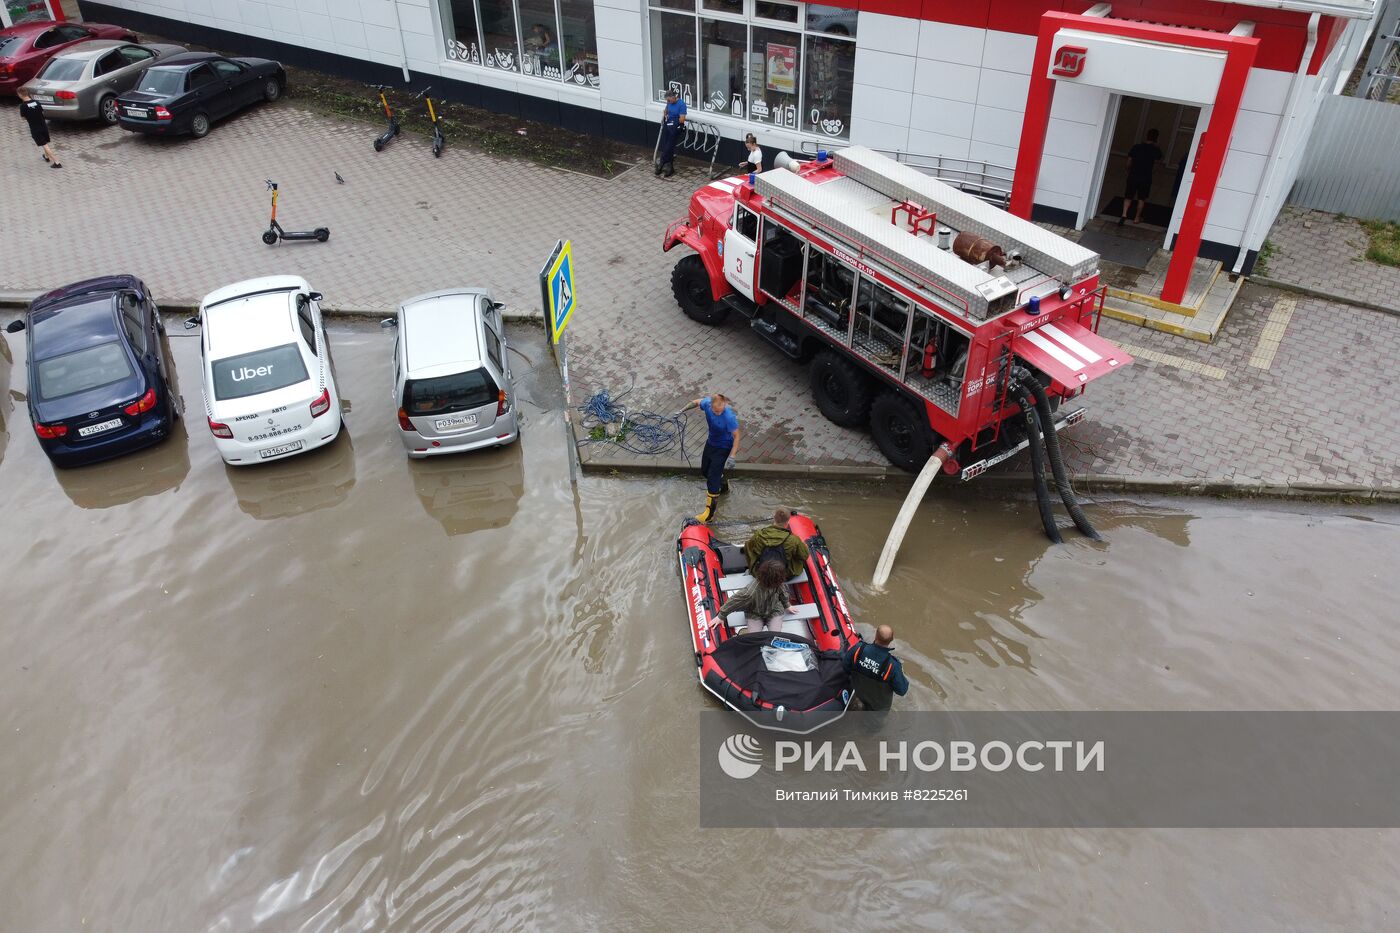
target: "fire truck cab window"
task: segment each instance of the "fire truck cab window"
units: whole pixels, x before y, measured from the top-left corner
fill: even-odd
[[[760,264],[760,288],[771,297],[781,300],[795,311],[799,306],[804,246],[800,240],[779,224],[770,219],[764,226],[762,252]]]
[[[736,205],[736,214],[734,226],[735,231],[740,235],[751,241],[756,241],[758,232],[758,218],[756,214],[741,205]]]

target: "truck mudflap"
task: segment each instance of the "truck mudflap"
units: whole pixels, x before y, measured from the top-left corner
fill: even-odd
[[[965,481],[975,478],[994,466],[1010,458],[1028,447],[1029,439],[1023,439],[1017,444],[1000,452],[993,456],[963,467],[959,475],[961,480]],[[1083,407],[1072,411],[1055,420],[1055,424],[1057,431],[1076,424],[1084,418],[1086,411]]]
[[[1133,358],[1119,347],[1080,324],[1063,320],[1043,324],[1012,338],[1013,353],[1050,377],[1053,389],[1065,394],[1077,392],[1092,380],[1130,364]]]

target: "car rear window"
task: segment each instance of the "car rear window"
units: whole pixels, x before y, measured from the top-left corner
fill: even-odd
[[[39,361],[37,365],[38,393],[42,400],[54,400],[125,380],[134,375],[127,353],[120,343],[113,341]]]
[[[479,408],[497,401],[499,390],[491,376],[483,368],[462,373],[439,377],[407,381],[405,388],[405,411],[410,417],[421,416],[432,416]]]
[[[64,58],[60,57],[50,60],[38,75],[39,79],[50,81],[74,81],[81,78],[87,63],[86,59]]]
[[[12,55],[18,54],[23,43],[23,37],[19,36],[0,36],[0,57],[8,57]]]
[[[217,360],[212,363],[213,380],[216,400],[224,400],[242,398],[271,391],[293,385],[309,379],[301,353],[293,343],[281,346]]]
[[[170,95],[182,93],[184,89],[184,71],[173,69],[154,67],[147,70],[139,81],[136,90],[161,95]]]

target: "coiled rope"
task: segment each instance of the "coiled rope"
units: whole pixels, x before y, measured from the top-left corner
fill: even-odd
[[[578,409],[581,414],[580,424],[591,435],[578,443],[609,443],[629,452],[644,455],[657,455],[679,450],[688,466],[691,461],[684,442],[688,423],[683,415],[666,415],[644,410],[629,410],[621,401],[632,391],[630,387],[614,399],[607,389],[594,392]]]

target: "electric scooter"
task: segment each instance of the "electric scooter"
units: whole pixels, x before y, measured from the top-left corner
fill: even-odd
[[[375,139],[373,144],[376,152],[382,151],[386,145],[401,133],[400,124],[387,99],[386,92],[389,88],[385,85],[373,85],[379,92],[380,101],[388,122],[386,130]]]
[[[424,88],[417,96],[425,100],[434,132],[432,150],[434,157],[440,157],[445,144],[445,137],[441,128],[441,121],[435,110],[432,98],[428,96],[431,89],[430,85]]]
[[[276,216],[278,193],[278,184],[270,179],[265,182],[272,195],[271,219],[269,228],[262,235],[262,241],[268,245],[274,245],[280,240],[313,240],[323,243],[329,240],[330,230],[325,227],[319,227],[309,231],[289,232],[284,230],[278,222]]]

